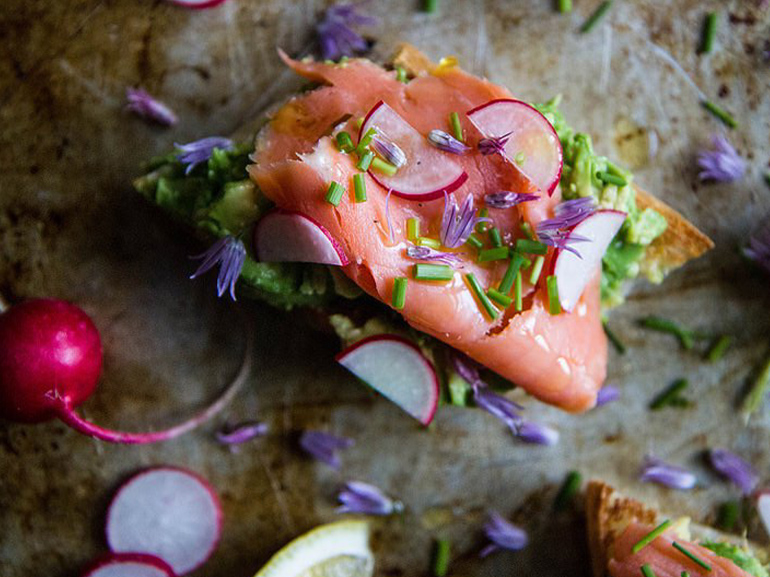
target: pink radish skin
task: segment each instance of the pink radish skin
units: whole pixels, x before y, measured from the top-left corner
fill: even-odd
[[[397,405],[424,425],[428,425],[433,419],[438,405],[439,395],[439,381],[433,366],[413,343],[399,336],[391,335],[376,335],[359,341],[336,356],[338,362],[360,379]]]
[[[473,109],[465,114],[484,137],[498,137],[510,132],[505,149],[507,159],[536,186],[551,195],[560,181],[563,164],[563,152],[558,136],[549,121],[538,111],[530,105],[516,99],[496,99]],[[514,160],[520,153],[524,155],[524,161],[520,164]]]
[[[387,176],[370,168],[369,175],[386,190],[392,190],[394,195],[411,200],[426,201],[438,198],[457,189],[467,180],[468,176],[461,166],[444,153],[430,145],[425,136],[421,134],[384,102],[380,101],[370,110],[360,128],[359,141],[372,126],[402,149],[407,159],[406,165],[400,168],[394,176]]]
[[[123,554],[112,554],[99,560],[89,568],[83,577],[175,577],[172,568],[162,560],[154,556],[136,553],[127,553]]]
[[[198,10],[212,8],[219,5],[227,0],[170,0],[171,3],[180,6],[191,9]]]
[[[278,209],[271,212],[258,221],[254,229],[254,250],[258,260],[265,262],[301,262],[342,266],[349,264],[349,260],[341,246],[326,228],[310,217],[301,213]]]
[[[141,472],[130,479],[119,489],[109,507],[107,516],[106,535],[110,550],[116,553],[136,551],[156,556],[166,562],[176,575],[183,575],[197,569],[209,559],[215,550],[221,537],[222,513],[218,496],[209,483],[196,474],[181,468],[169,467],[158,467]]]
[[[161,431],[149,433],[130,433],[108,430],[86,421],[74,410],[93,393],[97,385],[102,366],[102,346],[98,331],[86,313],[73,304],[53,299],[33,299],[21,303],[0,314],[0,418],[20,423],[37,423],[58,418],[80,433],[108,442],[126,444],[146,444],[170,440],[194,429],[221,412],[237,393],[247,378],[251,369],[252,330],[247,331],[248,339],[243,363],[237,376],[225,389],[218,399],[203,411],[178,425]]]
[[[589,282],[600,267],[602,258],[612,240],[620,229],[626,217],[626,213],[613,210],[598,210],[570,230],[569,235],[590,239],[586,241],[575,242],[571,246],[580,253],[580,257],[562,248],[557,253],[554,266],[554,273],[556,277],[560,303],[563,309],[567,311],[572,311]]]

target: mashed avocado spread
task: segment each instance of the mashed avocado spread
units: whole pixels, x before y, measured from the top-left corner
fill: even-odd
[[[729,543],[708,541],[700,544],[705,548],[709,549],[721,557],[729,559],[737,566],[755,577],[770,577],[769,573],[756,558],[747,550],[735,545]]]

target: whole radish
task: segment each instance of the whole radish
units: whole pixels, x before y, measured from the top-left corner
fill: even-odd
[[[238,374],[216,401],[194,417],[175,426],[161,431],[148,433],[129,433],[107,430],[82,419],[74,410],[95,391],[102,368],[102,344],[97,328],[85,312],[71,303],[53,299],[31,299],[11,307],[0,314],[0,419],[24,423],[37,423],[58,418],[79,432],[108,442],[128,444],[143,444],[164,441],[188,432],[215,416],[230,402],[248,376],[251,364],[251,330],[247,331],[247,344],[243,363]]]

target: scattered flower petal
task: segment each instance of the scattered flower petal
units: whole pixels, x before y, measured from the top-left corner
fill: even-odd
[[[491,222],[491,219],[484,217],[477,217],[472,194],[468,194],[461,208],[459,209],[454,195],[445,195],[445,202],[444,211],[441,224],[440,237],[442,244],[448,248],[456,248],[464,244],[468,239],[477,224],[481,222]]]
[[[406,249],[407,256],[415,260],[430,261],[440,262],[444,264],[451,265],[458,263],[461,259],[457,254],[435,250],[429,247],[419,246],[411,246]]]
[[[748,245],[744,249],[744,254],[749,258],[765,269],[770,274],[770,224],[766,223],[762,228],[750,237]]]
[[[443,151],[458,155],[463,155],[472,149],[448,133],[437,129],[429,131],[428,138],[429,143]]]
[[[181,144],[175,143],[175,147],[180,151],[177,157],[179,161],[186,165],[185,174],[188,174],[198,165],[209,160],[213,153],[214,149],[229,150],[233,149],[233,142],[229,139],[221,137],[208,137],[185,144]]]
[[[357,481],[350,481],[345,484],[344,489],[338,494],[338,499],[341,504],[336,511],[339,513],[351,513],[375,515],[389,515],[403,511],[403,505],[400,501],[396,501],[387,496],[378,488],[370,484]]]
[[[487,538],[492,542],[481,551],[480,556],[485,557],[490,554],[501,549],[513,550],[514,551],[520,550],[527,546],[528,542],[528,536],[525,531],[509,522],[496,511],[491,511],[488,520],[483,527]]]
[[[596,201],[591,197],[582,197],[575,199],[566,201],[559,204],[554,208],[554,217],[540,222],[536,228],[539,237],[544,231],[552,231],[562,229],[568,229],[573,227],[581,222],[596,210]]]
[[[338,436],[320,431],[307,430],[301,436],[299,442],[300,446],[310,455],[317,460],[326,464],[334,469],[338,469],[340,464],[338,451],[350,448],[355,443],[352,439]]]
[[[264,436],[268,430],[267,424],[261,422],[249,421],[236,425],[226,427],[219,431],[215,434],[217,441],[225,445],[238,445],[249,441],[258,437]]]
[[[694,474],[684,468],[672,465],[648,455],[645,459],[640,476],[641,482],[649,482],[656,483],[671,488],[682,490],[690,490],[696,485],[697,479]]]
[[[582,259],[582,257],[576,248],[571,245],[576,243],[589,242],[589,238],[562,230],[546,230],[544,231],[537,231],[538,240],[544,244],[571,252]]]
[[[402,149],[381,134],[377,133],[372,137],[371,146],[375,152],[385,160],[397,168],[403,167],[407,162],[406,156]]]
[[[523,420],[519,413],[523,407],[501,395],[494,392],[482,383],[481,385],[475,385],[473,392],[476,405],[502,421],[514,434],[518,434],[518,427],[522,424]]]
[[[464,354],[454,351],[451,354],[451,361],[455,372],[469,384],[475,387],[481,387],[486,386],[480,378],[479,365]]]
[[[153,97],[143,89],[127,88],[126,92],[127,102],[126,109],[144,118],[148,119],[165,126],[174,126],[178,121],[177,116],[169,107]]]
[[[321,22],[317,23],[316,30],[318,35],[322,56],[326,60],[338,60],[344,56],[352,56],[367,51],[369,47],[367,41],[351,27],[358,26],[372,26],[378,22],[375,18],[361,14],[360,8],[364,2],[333,5],[327,9]]]
[[[519,193],[506,191],[495,193],[485,195],[485,202],[490,208],[499,209],[507,209],[522,203],[538,200],[540,198],[538,194],[524,193]]]
[[[596,408],[618,400],[620,396],[620,391],[615,387],[611,385],[606,385],[600,389],[597,395]]]
[[[699,152],[697,160],[699,166],[702,170],[699,174],[700,181],[728,182],[738,180],[743,176],[745,169],[745,162],[726,138],[722,135],[713,135],[711,139],[713,149]]]
[[[548,446],[552,446],[557,444],[560,436],[558,431],[546,425],[541,424],[529,421],[523,421],[516,428],[516,436],[522,441],[527,443]]]
[[[715,470],[728,479],[741,489],[744,495],[749,495],[754,489],[759,482],[759,477],[753,466],[736,454],[724,449],[712,449],[708,452],[711,464]]]
[[[487,137],[480,140],[478,144],[478,148],[482,155],[487,156],[495,154],[499,154],[505,158],[505,147],[510,137],[511,131],[503,135],[495,137]]]
[[[220,298],[229,289],[232,300],[236,301],[235,287],[242,270],[246,256],[246,249],[241,241],[231,236],[226,236],[216,242],[204,253],[192,257],[190,258],[203,260],[196,271],[189,278],[195,279],[212,269],[216,265],[220,266],[217,280],[217,293]]]

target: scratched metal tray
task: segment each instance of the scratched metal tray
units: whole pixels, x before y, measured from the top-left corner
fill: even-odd
[[[630,348],[626,356],[611,355],[608,381],[622,388],[623,401],[582,416],[570,416],[528,400],[527,413],[561,429],[562,443],[549,449],[517,445],[495,419],[476,411],[443,408],[431,428],[422,430],[396,408],[366,391],[331,360],[338,346],[330,336],[294,328],[305,321],[250,303],[239,312],[214,297],[211,281],[190,282],[188,256],[201,248],[183,231],[133,193],[129,184],[144,159],[177,143],[212,134],[228,134],[298,85],[276,59],[276,45],[298,55],[310,49],[311,27],[324,3],[230,0],[214,11],[186,11],[160,1],[4,0],[0,10],[0,291],[10,299],[49,294],[78,302],[95,318],[106,343],[106,371],[98,394],[84,406],[85,415],[102,424],[145,430],[180,417],[203,405],[236,369],[243,343],[242,314],[254,318],[259,336],[254,375],[227,415],[230,421],[258,418],[270,423],[271,433],[234,454],[214,442],[211,427],[174,442],[152,447],[116,447],[88,440],[55,423],[32,427],[0,424],[0,576],[76,575],[87,561],[105,549],[101,528],[108,499],[121,480],[139,468],[164,463],[186,466],[209,478],[222,495],[227,523],[218,553],[197,575],[250,576],[282,543],[316,524],[333,519],[335,488],[347,477],[373,482],[405,501],[406,516],[376,523],[379,575],[426,575],[432,537],[449,536],[454,544],[454,575],[587,575],[586,551],[579,512],[554,516],[549,509],[557,485],[570,468],[601,477],[663,505],[708,521],[717,503],[735,494],[704,467],[701,452],[713,445],[732,447],[751,459],[768,480],[770,416],[766,408],[746,425],[734,407],[757,362],[768,353],[770,322],[767,280],[752,276],[736,254],[736,246],[770,209],[770,193],[759,177],[770,156],[770,69],[759,54],[770,33],[770,17],[751,2],[617,1],[608,19],[586,36],[575,30],[597,2],[576,0],[573,14],[559,17],[547,1],[442,1],[437,15],[421,14],[413,1],[371,3],[382,24],[371,30],[376,56],[385,57],[399,40],[412,41],[434,58],[455,53],[466,68],[504,84],[523,99],[542,100],[563,92],[565,113],[577,128],[591,132],[597,149],[637,169],[638,182],[686,214],[716,241],[717,249],[657,287],[640,285],[610,323]],[[656,53],[653,44],[670,52],[705,93],[733,112],[742,124],[730,137],[752,165],[744,181],[730,187],[698,184],[693,153],[720,126],[698,107],[696,91]],[[670,317],[702,330],[736,335],[736,345],[720,363],[708,365],[695,353],[682,353],[671,339],[641,331],[634,320],[649,313]],[[485,511],[494,506],[532,532],[533,543],[526,551],[477,560]],[[309,461],[296,451],[295,434],[306,426],[323,428],[356,438],[339,474]],[[697,470],[703,485],[691,494],[666,491],[635,482],[638,465],[647,451]],[[182,120],[171,130],[149,126],[122,112],[125,86],[142,85],[174,106]],[[695,407],[650,413],[646,404],[660,388],[682,375],[690,378]],[[720,7],[724,16],[715,53],[701,58],[695,53],[703,11]]]

